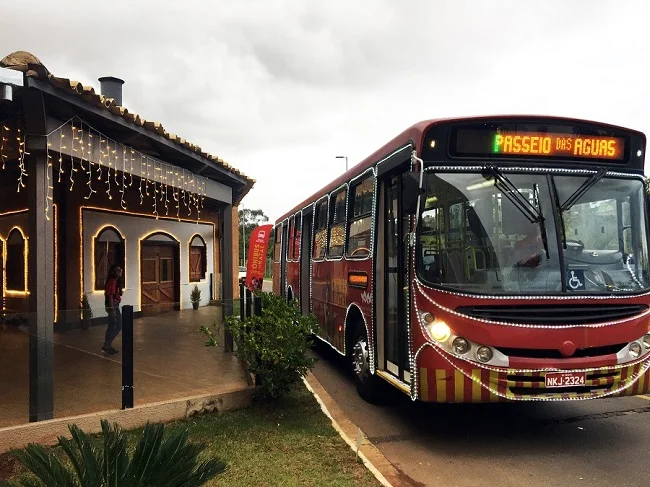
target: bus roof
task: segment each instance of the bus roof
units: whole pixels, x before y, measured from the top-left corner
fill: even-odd
[[[296,206],[276,220],[276,225],[334,190],[358,176],[394,151],[410,142],[414,144],[415,150],[419,152],[423,137],[430,127],[438,124],[452,122],[474,122],[504,120],[522,118],[569,123],[585,123],[598,125],[615,130],[635,132],[645,137],[641,132],[631,129],[601,122],[567,117],[560,117],[544,115],[505,115],[457,117],[440,118],[421,121],[408,128],[327,185]]]

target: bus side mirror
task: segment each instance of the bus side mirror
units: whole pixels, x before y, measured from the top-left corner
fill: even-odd
[[[417,206],[418,200],[418,196],[424,194],[424,190],[420,188],[420,176],[419,172],[410,171],[405,174],[402,187],[402,204],[404,213],[409,214],[416,214],[418,210]]]

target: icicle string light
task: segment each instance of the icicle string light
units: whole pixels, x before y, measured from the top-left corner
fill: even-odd
[[[126,168],[126,153],[127,149],[124,146],[122,156],[122,185],[120,191],[121,195],[120,204],[122,209],[126,210],[127,208],[125,200],[126,178],[127,171]]]
[[[18,185],[17,192],[20,192],[20,189],[25,187],[24,178],[28,176],[25,166],[25,156],[30,154],[26,152],[25,144],[25,140],[22,134],[21,129],[17,129],[17,135],[16,139],[18,144],[19,160],[19,164],[20,174],[18,180]]]
[[[5,170],[6,166],[6,161],[8,157],[5,153],[5,146],[9,143],[9,139],[5,137],[5,131],[10,132],[10,129],[2,123],[0,126],[0,158],[2,165],[2,170]]]
[[[162,216],[162,207],[166,217],[171,214],[170,201],[172,197],[176,205],[176,217],[181,220],[181,201],[191,219],[200,220],[204,202],[207,179],[192,172],[161,161],[137,151],[106,136],[75,116],[47,133],[46,174],[47,189],[44,209],[47,219],[52,217],[51,209],[54,199],[54,185],[64,183],[64,176],[67,180],[64,190],[75,191],[77,182],[75,174],[81,172],[87,179],[80,184],[87,187],[82,189],[84,200],[90,200],[95,193],[102,192],[96,185],[94,178],[102,182],[109,200],[113,199],[113,192],[119,192],[120,207],[126,211],[128,198],[125,190],[133,185],[134,177],[140,177],[140,201],[143,206],[145,197],[152,197],[153,215]],[[0,120],[0,167],[5,170],[9,161],[15,160],[19,169],[17,177],[17,193],[26,187],[28,174],[26,157],[29,156],[24,129],[15,128],[12,121]],[[140,157],[140,173],[137,172],[137,157]]]

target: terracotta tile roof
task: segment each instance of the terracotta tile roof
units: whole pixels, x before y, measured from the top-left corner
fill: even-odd
[[[215,163],[246,180],[247,184],[245,189],[238,199],[239,201],[252,187],[256,180],[247,176],[223,160],[202,150],[199,146],[165,130],[161,123],[147,120],[138,114],[129,111],[124,107],[115,105],[115,100],[96,93],[92,86],[85,86],[80,82],[52,75],[38,58],[29,52],[17,51],[7,56],[0,61],[0,66],[21,71],[28,77],[32,77],[47,81],[53,86],[79,96],[89,103],[101,107],[114,114],[120,116],[129,122],[142,127],[186,148],[202,157]]]

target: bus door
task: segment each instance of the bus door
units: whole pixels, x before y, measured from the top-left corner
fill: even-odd
[[[303,212],[302,219],[302,224],[300,260],[300,297],[302,314],[306,315],[310,313],[310,301],[311,261],[310,244],[312,240],[312,213]]]
[[[409,274],[408,257],[409,253],[408,240],[411,221],[410,216],[404,213],[402,207],[402,175],[392,175],[381,181],[380,204],[380,231],[378,237],[378,260],[378,276],[385,276],[384,280],[380,278],[376,282],[383,281],[377,296],[378,334],[379,360],[379,367],[404,382],[410,382],[410,375],[408,355],[408,341],[407,326]]]

